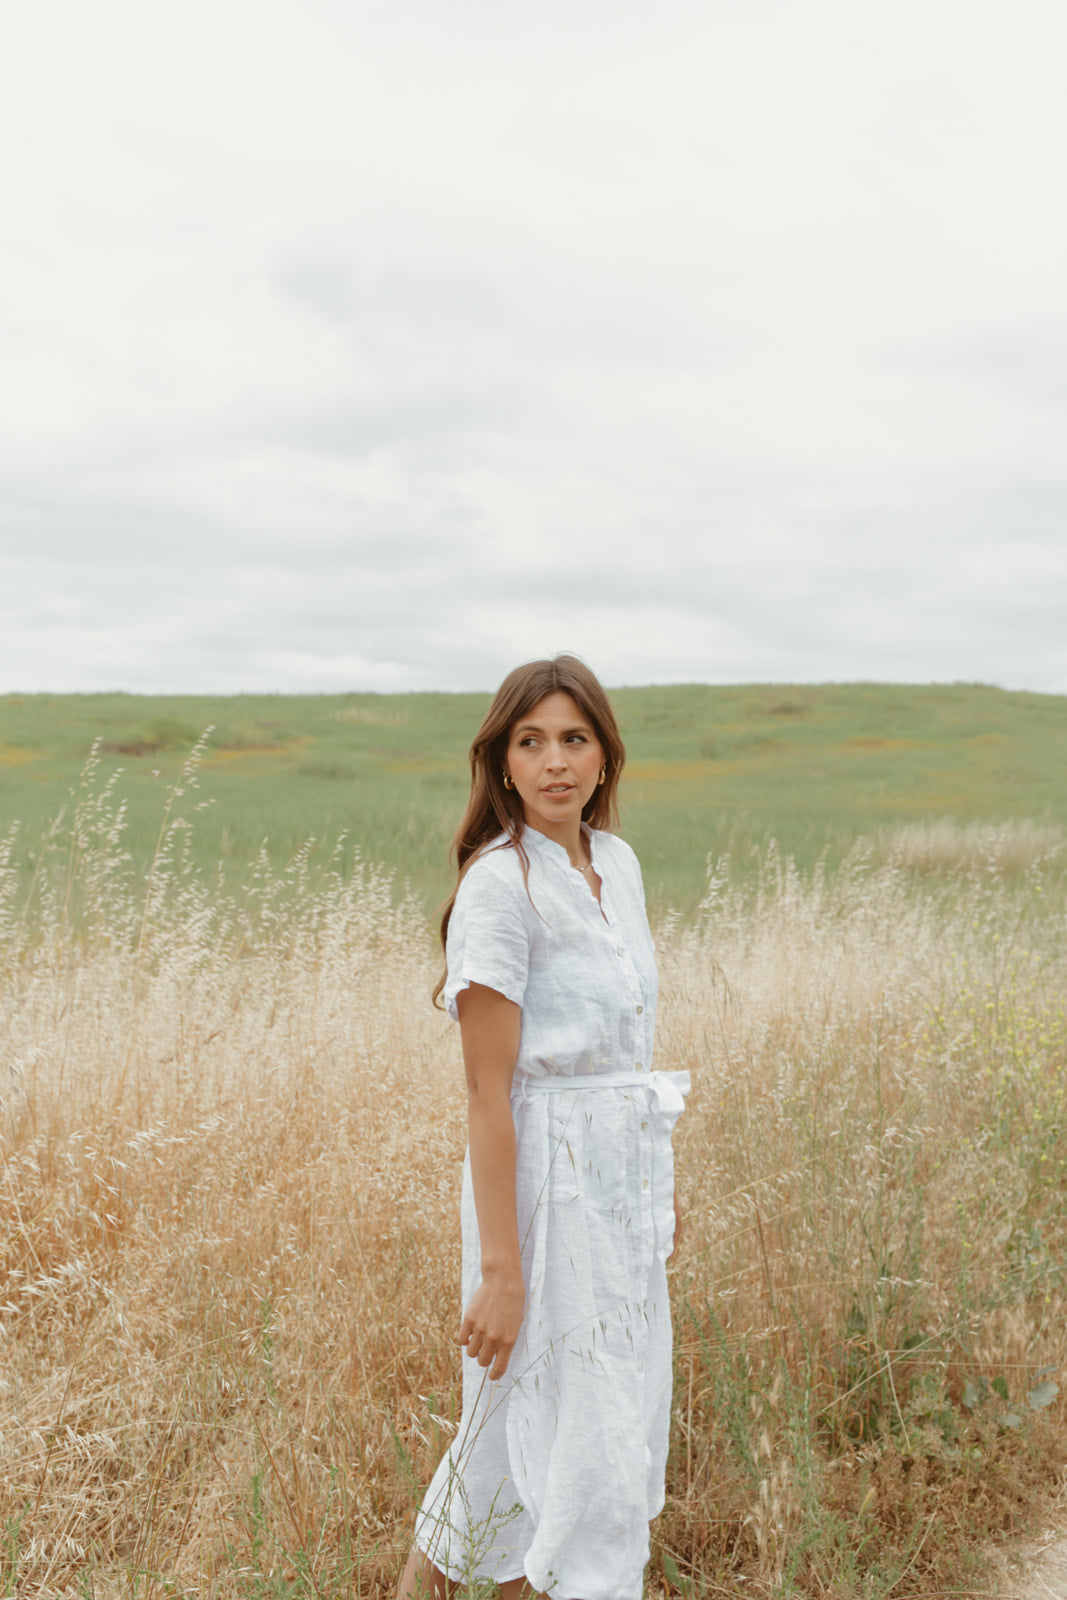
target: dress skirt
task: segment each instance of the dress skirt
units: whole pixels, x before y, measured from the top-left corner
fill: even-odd
[[[520,1079],[511,1098],[517,1138],[516,1190],[526,1301],[523,1323],[504,1378],[492,1383],[479,1363],[463,1354],[463,1413],[456,1437],[429,1485],[417,1522],[416,1545],[449,1579],[506,1581],[525,1576],[534,1589],[564,1600],[640,1600],[649,1550],[648,1523],[663,1508],[672,1383],[670,1311],[665,1266],[674,1229],[671,1133],[689,1083],[687,1074],[613,1073],[588,1078]],[[466,1305],[480,1282],[480,1245],[468,1155],[462,1189],[463,1299]]]

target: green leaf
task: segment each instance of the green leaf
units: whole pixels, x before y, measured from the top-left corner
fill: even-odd
[[[1028,1403],[1033,1410],[1040,1410],[1050,1405],[1059,1392],[1059,1386],[1055,1382],[1046,1381],[1039,1384],[1029,1391],[1027,1398]]]
[[[999,1397],[1007,1402],[1009,1395],[1008,1386],[1006,1380],[1002,1375],[998,1375],[992,1381],[992,1387]]]
[[[980,1398],[978,1390],[969,1379],[964,1386],[961,1402],[965,1409],[973,1411],[977,1407],[980,1402]]]
[[[1001,1415],[999,1419],[1002,1426],[1012,1429],[1016,1429],[1022,1426],[1022,1418],[1018,1413],[1012,1412],[1008,1412]]]
[[[688,1594],[692,1587],[691,1581],[682,1577],[676,1563],[670,1554],[665,1553],[663,1559],[664,1574],[669,1584],[684,1595]]]

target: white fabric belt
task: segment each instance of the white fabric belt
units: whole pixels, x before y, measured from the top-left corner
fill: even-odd
[[[576,1093],[610,1089],[645,1090],[649,1091],[649,1108],[652,1114],[651,1187],[652,1220],[656,1251],[664,1262],[672,1251],[675,1222],[674,1209],[674,1163],[671,1139],[674,1124],[684,1109],[684,1096],[690,1089],[690,1072],[653,1072],[621,1072],[533,1077],[522,1073],[519,1084],[512,1083],[514,1096],[527,1100],[559,1093]]]
[[[549,1094],[561,1092],[581,1092],[606,1089],[651,1089],[658,1109],[680,1114],[684,1108],[684,1097],[690,1090],[690,1075],[688,1071],[678,1072],[629,1072],[593,1073],[581,1075],[551,1075],[537,1078],[523,1073],[518,1083],[513,1084],[513,1089],[525,1098],[532,1094]]]

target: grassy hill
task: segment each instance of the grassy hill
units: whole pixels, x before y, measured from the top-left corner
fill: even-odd
[[[652,904],[690,910],[701,897],[708,852],[728,854],[733,872],[744,875],[754,847],[773,836],[806,867],[826,849],[836,861],[856,837],[902,823],[952,817],[961,822],[1041,817],[1067,825],[1067,698],[975,685],[661,686],[618,690],[612,694],[630,756],[622,784],[623,830],[641,857]],[[128,802],[126,843],[137,862],[150,860],[166,799],[190,747],[207,726],[213,727],[198,787],[179,803],[210,802],[195,818],[195,854],[239,877],[265,839],[275,862],[285,861],[312,835],[324,858],[342,833],[344,860],[359,846],[365,858],[386,862],[432,907],[450,885],[445,855],[468,789],[466,750],[489,699],[482,694],[164,696],[109,695],[11,695],[0,700],[0,833],[19,822],[17,856],[29,867],[51,820],[72,803],[90,744],[101,741],[97,786],[121,769],[116,791]]]

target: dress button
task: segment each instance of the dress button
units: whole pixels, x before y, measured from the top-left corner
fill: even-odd
[[[642,1131],[647,1131],[649,1127],[649,1122],[644,1120],[641,1124]]]
[[[649,1186],[649,1180],[645,1178],[642,1182],[642,1188],[646,1190]]]
[[[638,1005],[636,1008],[636,1014],[641,1015],[644,1009],[642,1005]]]
[[[635,1070],[640,1073],[643,1069],[643,1063],[638,1061],[635,1065]]]
[[[620,956],[625,955],[625,947],[621,946],[616,946],[616,953]]]

